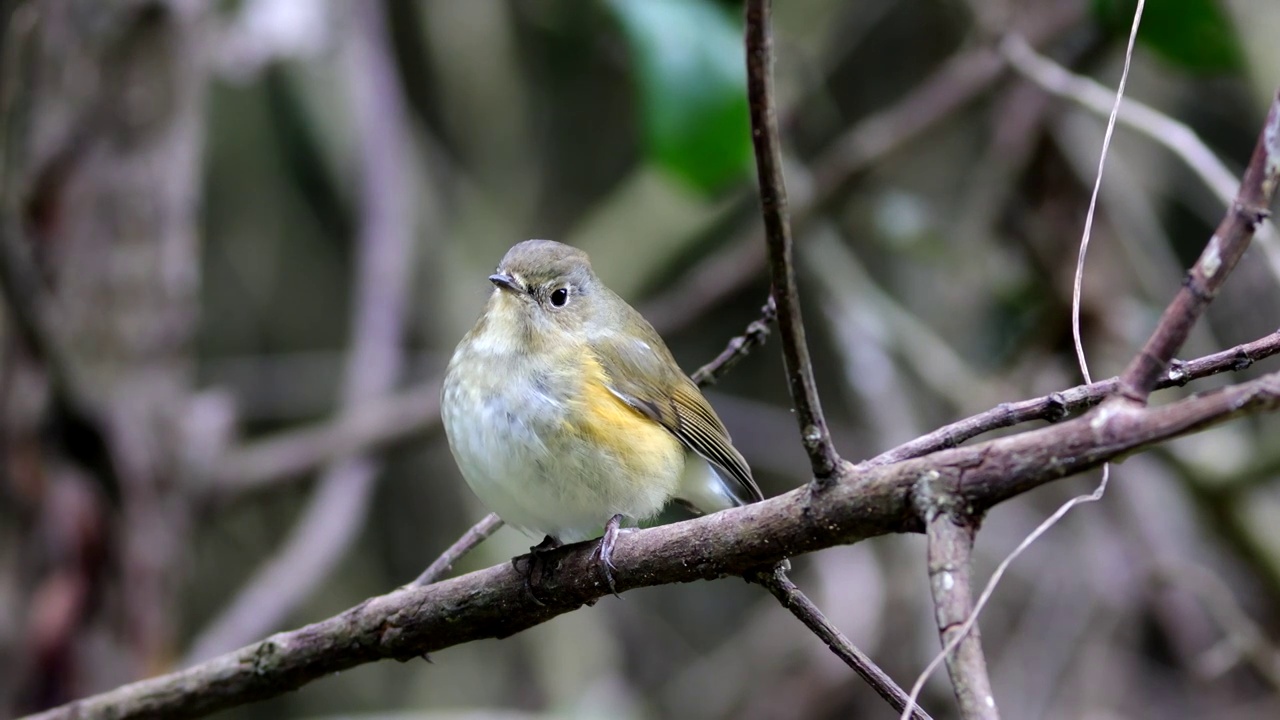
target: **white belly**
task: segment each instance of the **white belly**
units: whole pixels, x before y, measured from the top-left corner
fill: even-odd
[[[592,538],[615,513],[640,521],[658,513],[669,498],[683,467],[670,467],[671,477],[653,477],[641,482],[617,476],[617,459],[577,434],[565,432],[568,408],[550,393],[531,390],[536,385],[509,367],[485,376],[501,378],[480,389],[459,387],[452,366],[443,389],[442,417],[452,453],[465,480],[483,503],[506,522],[533,536],[550,535],[566,543]],[[490,370],[497,370],[494,358],[487,358]]]

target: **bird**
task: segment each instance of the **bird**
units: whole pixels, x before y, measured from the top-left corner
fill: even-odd
[[[612,553],[622,522],[641,523],[654,517],[672,500],[701,515],[756,502],[763,497],[746,460],[734,446],[725,425],[648,321],[597,277],[585,251],[555,241],[535,239],[513,245],[487,280],[494,285],[478,321],[459,343],[444,374],[440,408],[449,447],[463,477],[477,497],[506,523],[533,537],[546,536],[530,553],[600,536],[593,554],[614,593]]]

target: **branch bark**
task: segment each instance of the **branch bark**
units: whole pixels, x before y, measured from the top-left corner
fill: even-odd
[[[927,472],[922,478],[917,493],[920,515],[925,519],[928,544],[928,570],[935,607],[935,617],[942,646],[949,647],[963,628],[973,609],[971,555],[979,521],[965,512],[963,501],[931,480],[937,477]],[[945,659],[961,716],[965,720],[998,720],[999,715],[992,691],[978,628],[976,623]]]
[[[616,590],[741,575],[795,555],[893,532],[919,532],[922,528],[914,507],[919,477],[931,472],[957,490],[958,498],[979,514],[1002,501],[1062,477],[1094,468],[1105,462],[1242,415],[1280,410],[1280,373],[1271,373],[1255,380],[1159,407],[1105,406],[1061,424],[882,467],[858,468],[843,462],[823,493],[809,485],[758,503],[620,537],[614,553]],[[479,638],[506,637],[597,600],[611,591],[598,578],[592,543],[578,543],[549,553],[538,603],[527,594],[522,577],[507,563],[424,587],[402,589],[366,601],[334,617],[291,632],[282,633],[180,672],[129,685],[31,717],[43,720],[90,717],[193,717],[286,692],[324,675],[385,657],[405,660]]]
[[[1280,176],[1280,93],[1273,100],[1240,185],[1236,198],[1195,264],[1185,278],[1183,286],[1164,312],[1148,341],[1121,375],[1119,393],[1129,400],[1144,403],[1175,354],[1185,341],[1193,325],[1213,299],[1249,245],[1261,222],[1268,217]]]

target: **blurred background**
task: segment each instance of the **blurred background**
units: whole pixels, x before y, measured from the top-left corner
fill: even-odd
[[[21,714],[195,662],[339,611],[409,581],[484,513],[457,473],[438,425],[439,372],[491,289],[484,278],[512,243],[550,237],[587,249],[601,278],[648,316],[691,372],[758,316],[767,292],[747,122],[739,3],[731,0],[33,0],[1,2],[0,119],[3,124],[3,315],[0,338],[0,717]],[[777,78],[803,300],[820,390],[843,456],[857,461],[970,413],[1080,384],[1070,334],[1071,279],[1106,119],[1077,100],[1056,98],[1030,77],[1047,66],[1011,33],[1064,69],[1115,87],[1134,3],[1126,0],[786,0],[775,7]],[[996,695],[1006,718],[1268,718],[1280,716],[1280,427],[1266,417],[1240,420],[1123,462],[1105,501],[1076,510],[1012,567],[981,622]],[[505,640],[471,643],[416,662],[367,664],[282,697],[219,714],[225,718],[894,718],[894,713],[762,590],[731,580],[630,592]],[[1165,128],[1156,139],[1120,126],[1109,157],[1083,290],[1083,334],[1094,377],[1114,376],[1144,339],[1223,213],[1222,170],[1184,162],[1162,143],[1189,138]],[[1127,93],[1192,129],[1225,164],[1227,190],[1247,159],[1280,76],[1280,5],[1271,0],[1149,2]],[[795,579],[854,641],[906,687],[938,650],[921,538],[901,535],[796,559]],[[770,496],[807,480],[775,339],[707,392]],[[1280,325],[1280,247],[1253,247],[1181,356],[1196,357],[1271,333]],[[978,579],[1063,500],[1096,484],[1097,474],[1063,481],[997,508],[978,537]],[[507,561],[534,541],[505,528],[462,562],[459,572]],[[936,673],[922,700],[936,719],[955,717],[948,679]],[[1202,390],[1277,367],[1272,363],[1195,385]]]

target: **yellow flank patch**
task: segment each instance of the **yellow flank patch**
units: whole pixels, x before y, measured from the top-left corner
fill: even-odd
[[[645,481],[653,482],[665,480],[674,485],[682,470],[685,451],[679,440],[659,423],[642,414],[616,396],[606,385],[607,376],[598,361],[588,354],[583,366],[579,432],[615,456],[631,475],[625,479],[634,482]]]

